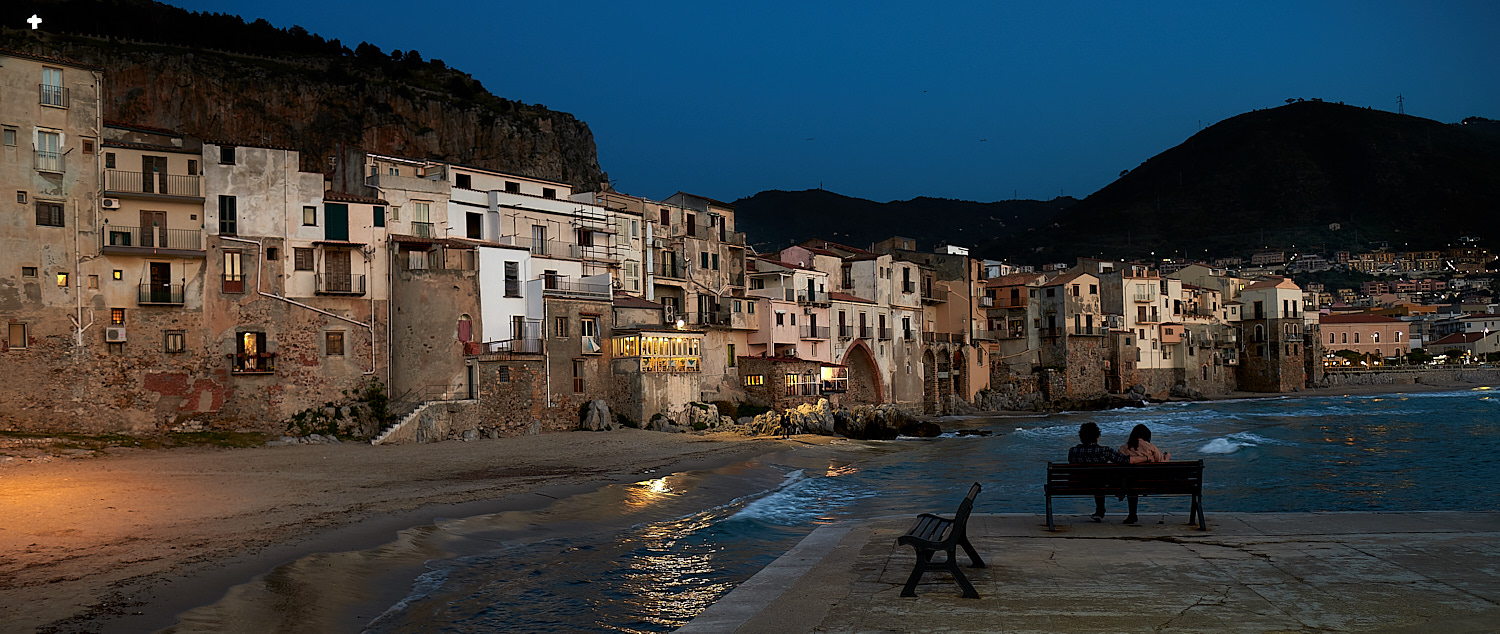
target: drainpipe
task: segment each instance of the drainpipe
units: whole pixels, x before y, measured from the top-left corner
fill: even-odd
[[[257,285],[256,290],[259,295],[278,300],[364,328],[369,331],[371,344],[370,355],[371,369],[362,373],[367,376],[376,374],[376,364],[374,340],[374,327],[370,324],[361,322],[275,294],[265,292],[261,288],[262,273],[261,269],[262,255],[264,250],[263,243],[259,241],[227,236],[220,236],[221,240],[230,241],[254,245],[258,246],[257,261]]]
[[[652,224],[645,217],[643,212],[642,221],[644,228],[643,259],[644,271],[645,297],[646,301],[654,301],[654,261]]]

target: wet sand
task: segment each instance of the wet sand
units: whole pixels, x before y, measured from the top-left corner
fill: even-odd
[[[239,449],[110,450],[107,456],[7,461],[0,475],[0,631],[148,631],[172,625],[176,613],[216,601],[228,589],[278,565],[312,553],[367,548],[392,541],[400,530],[430,524],[436,519],[545,507],[555,500],[646,474],[714,467],[786,447],[788,441],[723,433],[700,435],[623,430],[605,433],[576,432],[484,441],[373,447],[365,444],[309,445]]]

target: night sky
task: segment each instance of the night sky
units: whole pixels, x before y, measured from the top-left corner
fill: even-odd
[[[927,196],[985,201],[1086,195],[1213,122],[1300,96],[1394,111],[1400,94],[1407,114],[1453,123],[1471,115],[1500,119],[1500,2],[1185,2],[1181,3],[1053,2],[952,4],[939,2],[782,3],[496,2],[460,0],[444,3],[261,0],[172,1],[191,10],[230,13],[287,27],[295,24],[351,47],[366,40],[388,51],[413,49],[473,75],[498,96],[570,112],[591,125],[601,161],[620,191],[660,199],[680,189],[728,201],[769,189],[823,189],[880,201]]]

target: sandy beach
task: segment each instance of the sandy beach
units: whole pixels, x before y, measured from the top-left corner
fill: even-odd
[[[632,481],[642,474],[713,467],[785,447],[786,441],[726,434],[677,434],[622,430],[608,433],[578,432],[482,441],[379,447],[356,443],[236,449],[109,450],[105,456],[11,459],[0,470],[0,629],[6,632],[57,631],[123,631],[165,627],[175,613],[216,600],[230,586],[304,554],[374,546],[390,540],[398,530],[447,518],[542,507],[559,498],[615,482]]]
[[[228,589],[280,564],[313,553],[369,548],[388,542],[401,530],[447,518],[543,508],[560,499],[613,483],[630,482],[671,472],[710,468],[789,448],[834,442],[830,437],[800,436],[789,441],[724,433],[698,435],[623,430],[604,433],[577,432],[481,441],[375,447],[361,443],[244,448],[110,449],[100,453],[13,458],[0,464],[0,632],[149,631],[172,625],[175,614],[216,601]],[[1290,398],[1473,389],[1474,385],[1452,386],[1406,385],[1331,388],[1284,395],[1237,393],[1220,398]],[[964,421],[943,422],[945,428],[963,427]]]

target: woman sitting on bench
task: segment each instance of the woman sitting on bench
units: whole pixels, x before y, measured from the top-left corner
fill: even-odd
[[[1138,424],[1133,429],[1126,443],[1119,448],[1120,453],[1129,456],[1131,464],[1155,462],[1166,462],[1170,460],[1170,454],[1162,452],[1150,442],[1151,433],[1148,427],[1143,424]],[[1126,524],[1134,524],[1138,522],[1137,511],[1139,496],[1133,494],[1128,496],[1128,502],[1129,516],[1122,522]]]

